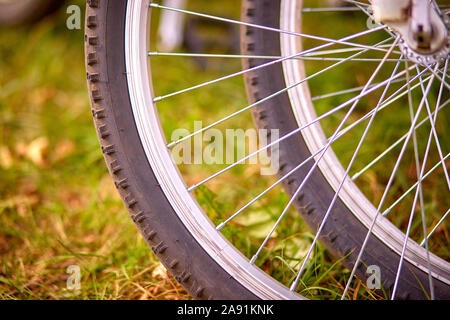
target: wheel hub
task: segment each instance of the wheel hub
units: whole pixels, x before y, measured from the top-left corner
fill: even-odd
[[[424,0],[371,0],[375,21],[386,25],[400,36],[400,46],[404,54],[407,58],[415,63],[425,65],[429,65],[442,62],[447,58],[450,52],[449,32],[450,24],[448,16],[440,11],[439,8],[434,1]]]

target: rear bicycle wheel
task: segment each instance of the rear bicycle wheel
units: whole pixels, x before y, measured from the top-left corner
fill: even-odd
[[[361,256],[359,265],[355,271],[360,278],[365,278],[368,265],[380,267],[382,275],[382,287],[389,291],[397,283],[400,298],[424,299],[430,291],[428,273],[432,273],[437,281],[432,285],[438,290],[437,297],[447,297],[450,293],[448,285],[449,263],[434,255],[430,258],[427,250],[413,241],[409,241],[406,251],[402,254],[405,237],[404,233],[393,225],[367,197],[344,169],[339,157],[334,154],[331,145],[327,150],[328,143],[333,137],[327,138],[322,127],[326,123],[315,121],[318,117],[306,79],[311,76],[306,74],[307,60],[293,59],[271,67],[270,71],[262,69],[246,73],[247,94],[252,104],[276,92],[284,92],[270,100],[258,104],[253,110],[254,119],[259,128],[279,129],[283,136],[295,131],[301,131],[300,137],[290,139],[280,146],[280,158],[284,161],[281,176],[289,175],[282,185],[291,198],[299,197],[291,202],[302,215],[313,230],[320,230],[319,238],[336,257],[347,257],[342,261],[351,271],[355,266],[355,262],[369,230],[373,237],[369,237]],[[305,1],[288,1],[257,3],[250,0],[244,1],[243,14],[247,23],[266,26],[299,34],[302,34],[302,13]],[[303,51],[302,42],[289,35],[269,34],[260,29],[253,30],[248,26],[242,29],[242,53],[249,56],[296,56]],[[244,61],[244,68],[254,68],[267,62],[260,59],[249,59]],[[317,170],[311,169],[313,164],[298,166],[306,162],[312,155],[317,158]],[[399,260],[406,260],[401,278],[396,280]],[[386,102],[395,95],[388,96],[385,91],[384,96]],[[384,81],[389,86],[395,79],[388,79]],[[379,110],[375,104],[372,111],[375,115]],[[355,63],[366,63],[370,60],[358,62],[355,56]],[[379,221],[371,226],[375,218]],[[444,85],[437,86],[436,91]],[[397,54],[396,59],[401,60]]]
[[[235,248],[219,231],[223,225],[216,226],[203,211],[191,192],[202,183],[187,187],[174,161],[161,126],[156,105],[163,97],[154,95],[152,79],[149,75],[150,69],[149,54],[150,18],[148,1],[88,1],[86,20],[86,58],[88,81],[95,123],[108,167],[133,219],[153,250],[176,279],[195,297],[204,298],[263,299],[293,299],[302,297],[296,293],[295,277],[289,277],[289,283],[279,283],[254,264],[260,250],[250,260]],[[284,71],[275,62],[265,68],[253,65],[253,70],[247,71],[248,75],[250,98],[259,103],[256,120],[259,126],[266,128],[271,126],[289,134],[299,128],[293,110],[293,99],[285,94],[278,97],[284,100],[275,113],[273,106],[263,105],[256,93],[271,95],[271,90],[284,82],[282,89],[286,87]],[[346,263],[349,267],[356,258],[354,253],[362,244],[362,236],[368,228],[350,213],[343,201],[339,198],[339,215],[327,229],[323,229],[324,241],[336,255],[347,255]],[[304,177],[289,180],[286,189],[293,199],[301,198],[295,204],[313,228],[318,225],[335,193],[321,170],[311,174],[309,193],[303,192],[300,197],[296,190]],[[364,262],[377,263],[382,266],[383,284],[387,289],[393,285],[392,262],[400,256],[382,240],[375,238],[369,242],[368,249],[362,258]],[[283,4],[269,1],[260,6],[251,6],[255,2],[247,1],[244,6],[248,21],[258,22],[258,26],[278,28],[283,11]],[[294,167],[312,154],[304,140],[296,138],[284,139],[279,145],[283,171]],[[279,32],[273,39],[261,33],[253,33],[246,29],[245,34],[252,39],[262,38],[257,47],[246,38],[243,42],[247,49],[258,50],[265,58],[272,54],[280,55],[276,48],[280,38]],[[445,282],[448,266],[439,259],[439,268],[433,270],[435,292],[437,297],[448,295],[448,286]],[[402,297],[422,298],[424,290],[408,274],[402,280],[399,289]],[[414,278],[426,283],[427,274],[408,260],[406,267],[413,272]],[[365,277],[365,270],[358,268],[358,275]],[[271,78],[275,87],[269,87]],[[284,5],[293,3],[285,0]],[[265,73],[255,74],[264,69]],[[316,196],[319,189],[321,197]],[[153,4],[154,8],[163,8]]]

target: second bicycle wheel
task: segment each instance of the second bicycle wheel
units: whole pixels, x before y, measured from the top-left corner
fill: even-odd
[[[293,1],[243,1],[242,21],[203,13],[214,10],[213,5],[203,1],[193,2],[189,11],[140,0],[118,1],[88,1],[86,21],[86,59],[89,86],[95,122],[106,161],[123,199],[144,237],[167,268],[194,297],[224,299],[295,299],[319,291],[321,297],[337,298],[335,290],[306,287],[305,273],[314,274],[316,240],[320,239],[328,249],[362,280],[372,275],[368,270],[375,270],[375,294],[395,298],[449,298],[450,270],[442,240],[436,230],[445,227],[438,210],[448,210],[448,185],[445,123],[439,125],[436,119],[448,102],[446,83],[447,60],[428,66],[417,65],[399,52],[399,40],[382,26],[364,30],[369,12],[367,4],[329,9],[320,2]],[[198,53],[161,53],[152,47],[155,33],[151,28],[158,11],[169,11],[241,26],[241,54],[210,51]],[[221,133],[214,128],[230,129],[226,124],[251,109],[266,145],[239,159],[233,154],[229,163],[216,162]],[[244,70],[192,84],[193,76],[178,71],[178,77],[170,79],[171,66],[164,59],[187,59],[191,58],[243,60]],[[222,83],[243,75],[251,104],[234,112],[216,108],[216,100],[222,97],[227,105],[239,100],[239,82]],[[277,176],[260,175],[262,166],[245,165],[266,150]],[[377,130],[368,128],[388,112],[394,102],[399,106]],[[316,236],[306,236],[292,206],[301,214]],[[196,149],[195,140],[199,135],[214,145]],[[186,130],[192,120],[209,121],[208,125]],[[281,196],[266,196],[281,185],[289,197]],[[347,295],[353,274],[341,286],[344,299]],[[179,97],[194,92],[198,95],[190,103]],[[424,229],[426,236],[422,246],[414,241]],[[430,141],[435,141],[438,153],[430,157]],[[214,65],[218,74],[228,70],[224,63]],[[399,157],[376,157],[398,149]],[[251,173],[252,183],[234,176]],[[195,114],[202,107],[208,109],[199,120]],[[248,232],[258,243],[238,236]],[[327,14],[323,21],[307,14]],[[174,64],[175,69],[186,69],[186,62]],[[425,188],[425,178],[438,180]],[[230,0],[230,13],[235,12],[236,2]],[[169,99],[179,99],[173,104],[163,104]],[[397,125],[390,133],[385,125]],[[423,139],[419,128],[428,129]],[[214,88],[212,95],[204,92],[210,87]],[[198,151],[209,156],[196,158]],[[426,166],[427,160],[439,164]],[[219,117],[212,120],[215,110]],[[217,196],[211,190],[223,192]]]

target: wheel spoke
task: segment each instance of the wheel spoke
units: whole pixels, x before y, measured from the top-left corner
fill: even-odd
[[[450,191],[450,181],[447,169],[445,165],[445,163],[443,159],[443,155],[440,142],[436,132],[435,123],[431,114],[431,112],[427,97],[425,97],[425,104],[431,126],[431,131],[432,135],[434,138],[440,159],[443,167],[444,173],[447,183],[447,185]],[[439,103],[443,93],[443,88],[444,82],[441,82],[441,84],[439,92],[438,103]],[[420,82],[423,94],[425,94],[425,88],[424,88],[422,80],[420,78]],[[419,75],[420,71],[417,65],[416,68],[417,72]],[[446,69],[447,67],[447,61],[446,63]]]
[[[153,51],[148,53],[149,56],[162,56],[185,57],[210,58],[220,58],[243,59],[254,59],[275,60],[282,59],[282,56],[272,56],[250,55],[226,54],[216,54],[194,53],[183,53],[163,52],[159,52]],[[373,62],[378,62],[382,59],[374,58],[356,58],[348,59],[348,57],[316,57],[311,54],[300,57],[295,57],[291,60],[302,60],[325,61],[348,61]],[[385,62],[395,62],[399,61],[399,59],[389,59]],[[406,59],[401,61],[407,61]]]
[[[418,199],[421,193],[421,183],[425,170],[429,152],[432,139],[432,133],[430,130],[430,133],[424,157],[422,166],[418,175],[418,183],[412,206],[404,241],[400,259],[397,271],[391,298],[394,301],[396,294],[404,260],[404,258],[408,242],[410,240],[409,237],[410,232]],[[427,258],[429,281],[431,296],[431,298],[434,299],[434,292],[432,280],[431,269],[429,257],[429,251],[427,247]],[[424,236],[426,236],[426,226],[424,229]],[[424,99],[427,99],[424,92]],[[438,116],[436,112],[435,117]],[[427,246],[427,240],[426,243]]]
[[[392,184],[396,174],[399,166],[403,158],[407,146],[414,131],[415,126],[420,114],[424,104],[425,97],[423,97],[417,111],[412,125],[410,129],[397,159],[394,166],[382,197],[380,201],[374,218],[367,233],[356,260],[350,276],[341,299],[345,299],[347,293],[354,276],[359,265],[362,255],[364,252],[377,220],[380,214],[383,205]],[[426,92],[428,93],[435,77],[433,73],[430,78]]]
[[[336,96],[341,95],[352,93],[359,91],[363,89],[363,86],[359,86],[361,87],[357,87],[349,89],[339,91],[322,95],[311,97],[312,101],[315,101]],[[400,78],[402,79],[397,79],[391,82],[393,83],[397,83],[402,82],[406,80],[406,78]],[[379,83],[377,83],[370,86],[372,87],[378,84]]]
[[[385,216],[391,212],[395,206],[409,194],[414,190],[415,190],[419,183],[426,179],[429,175],[437,169],[441,164],[442,163],[438,162],[419,180],[406,191],[388,208],[381,215]],[[447,160],[450,155],[450,153],[444,157],[444,160]]]
[[[333,49],[327,50],[318,50],[310,53],[305,56],[314,56],[331,55],[339,53],[344,53],[364,50],[369,48],[360,48],[352,47],[350,48]],[[374,45],[378,48],[388,48],[393,44],[385,44],[383,45]],[[399,52],[397,53],[400,55],[403,53]],[[391,36],[390,39],[396,38]]]
[[[361,170],[355,174],[353,175],[352,180],[355,180],[370,168],[374,165],[401,142],[404,138],[404,136],[401,138],[373,160]],[[401,95],[397,93],[403,90],[403,89],[408,87],[409,84],[413,81],[417,79],[424,74],[425,70],[420,73],[420,74],[415,76],[408,82],[399,89],[393,94],[393,96],[397,95],[397,99],[401,98],[402,97],[415,89],[420,85],[419,83],[415,85],[408,90],[404,91]],[[431,78],[432,77],[428,77],[427,80]],[[407,68],[410,69],[411,67]]]
[[[406,139],[408,135],[406,134],[405,134],[382,153],[360,171],[353,176],[351,180],[355,180],[358,178],[365,172],[379,161],[402,142]],[[421,126],[429,120],[428,118],[424,118],[415,128],[416,129]],[[447,100],[447,101],[440,106],[438,110],[440,110],[446,106],[450,103],[450,99]]]
[[[370,5],[366,3],[358,1],[352,0],[342,0],[348,3],[353,3],[351,4],[363,6],[370,7]]]
[[[335,140],[339,132],[346,122],[360,101],[360,99],[356,99],[333,134],[326,146],[305,177],[284,209],[273,227],[249,263],[254,263],[262,249],[266,244],[269,239],[283,218],[293,202],[297,197],[300,192],[316,168],[328,149]],[[378,73],[384,65],[384,60],[387,59],[396,46],[398,39],[398,37],[390,49],[386,54],[384,58],[379,64],[372,75],[367,82],[364,88],[361,93],[362,96],[366,92]],[[393,79],[394,74],[390,79]],[[293,289],[291,286],[291,292]],[[386,83],[390,83],[389,81]]]
[[[339,39],[339,40],[307,34],[284,30],[266,26],[254,24],[236,20],[220,17],[212,15],[195,12],[187,10],[164,6],[151,2],[150,7],[173,11],[181,13],[186,14],[197,16],[208,19],[220,21],[233,24],[243,25],[248,27],[252,27],[264,30],[276,32],[283,34],[291,35],[306,38],[327,42],[335,44],[341,44],[349,46],[363,48],[367,48],[366,46],[356,43],[346,42],[352,38],[346,39]],[[379,26],[381,27],[374,28],[373,31],[377,31],[387,28],[384,26]],[[373,50],[387,51],[383,49],[379,48]]]
[[[443,83],[442,81],[440,88],[436,105],[436,111],[434,117],[432,116],[430,108],[426,97],[426,106],[429,118],[431,124],[431,128],[426,149],[421,172],[418,175],[418,184],[416,194],[417,198],[417,191],[419,194],[420,206],[422,218],[422,225],[424,237],[424,243],[426,251],[429,285],[431,298],[433,301],[435,297],[434,292],[433,279],[431,269],[430,255],[428,242],[426,221],[422,189],[421,182],[427,159],[433,135],[439,150],[440,146],[437,136],[435,128],[437,117],[439,104],[442,97],[443,90]],[[444,165],[444,173],[446,174],[447,182],[448,184],[448,174],[446,169],[445,162],[441,154],[440,155],[441,160]],[[425,94],[422,79],[420,79],[421,88],[423,93]],[[445,64],[445,69],[444,75],[446,73],[448,64],[448,59]],[[397,278],[398,278],[400,274],[401,268],[400,264]],[[421,73],[417,65],[417,67],[417,74]],[[407,240],[405,240],[405,248],[406,250]],[[414,204],[411,212],[414,212]],[[417,152],[415,149],[416,157],[417,159]],[[396,278],[397,284],[398,280]]]
[[[434,70],[429,67],[431,66],[425,66],[426,70],[427,69],[434,74],[437,79],[442,82],[445,87],[450,90],[450,85],[443,79],[447,78],[447,77],[446,73],[443,73],[443,77],[439,76],[437,72],[439,70]]]
[[[344,90],[324,95],[313,97],[312,96],[312,101],[314,101],[339,95],[360,91],[363,87],[361,85],[361,87]],[[389,99],[396,95],[397,93],[398,97],[394,100],[395,101],[407,94],[407,90],[401,94],[399,94],[398,93],[406,87],[406,84],[399,89],[392,95],[391,95]],[[402,79],[397,79],[392,81],[391,83],[396,83],[401,82],[406,80],[406,78],[400,78]],[[416,76],[412,78],[410,82],[412,82],[417,79],[418,79],[418,76]],[[370,89],[378,85],[380,83],[378,83],[371,85]],[[410,89],[413,90],[419,86],[419,84],[417,84]],[[430,75],[428,74],[423,72],[422,71],[421,76]]]
[[[350,60],[351,58],[356,57],[366,52],[367,50],[366,48],[363,52],[359,52],[346,59],[348,60],[341,61],[323,69],[290,86],[288,86],[254,103],[242,108],[226,117],[223,118],[184,137],[172,142],[167,145],[168,149],[192,137],[209,129],[218,125],[223,122],[232,118],[248,110],[253,108],[258,105],[267,101],[291,89],[296,87],[305,82],[323,73],[332,69],[345,62]],[[391,39],[387,39],[379,43],[380,44],[384,43]]]
[[[435,231],[442,223],[448,216],[450,212],[450,208],[444,215],[430,232],[422,241],[420,245],[420,246],[424,246],[424,244],[428,241]],[[450,154],[449,154],[445,157],[447,158]]]
[[[301,275],[302,275],[307,262],[310,256],[329,217],[340,192],[344,184],[360,150],[370,129],[377,114],[379,110],[382,105],[382,102],[392,82],[388,82],[381,96],[380,97],[372,115],[365,129],[355,150],[344,174],[344,176],[339,185],[327,210],[317,231],[313,241],[306,255],[303,260],[300,268],[292,285],[290,289],[292,292],[296,288]],[[401,61],[398,61],[391,75],[390,80],[395,75],[399,66]],[[366,89],[368,87],[366,84]]]
[[[376,86],[367,90],[363,93],[362,93],[343,103],[329,111],[316,118],[308,123],[296,129],[274,141],[261,148],[260,149],[237,161],[200,182],[188,188],[189,191],[191,191],[211,180],[223,173],[253,157],[259,153],[278,144],[288,138],[298,133],[308,127],[314,124],[332,114],[344,108],[349,105],[355,101],[360,99],[388,83],[391,79],[389,79],[380,83]],[[392,78],[395,79],[402,76],[407,72],[402,71]]]
[[[255,197],[249,202],[237,211],[226,220],[217,226],[216,230],[221,230],[225,225],[249,207],[254,203],[279,184],[318,155],[327,146],[324,145],[307,158],[294,168],[279,179],[269,187]],[[370,117],[374,113],[374,109],[351,125],[340,131],[335,141],[339,139],[353,128],[358,124]],[[416,183],[406,192],[389,208],[382,214],[387,215],[400,201],[416,187],[418,183]],[[380,111],[388,106],[393,102],[398,99],[395,97],[391,99],[392,95],[390,98],[386,99],[384,103],[379,107],[379,111]],[[406,133],[405,135],[388,148],[388,150],[392,150],[396,146],[406,139],[407,135]],[[436,166],[427,173],[423,178],[424,179],[436,169],[440,165],[440,161]],[[425,119],[416,125],[415,130],[416,130],[429,120]],[[438,110],[434,112],[434,114],[438,111],[445,107],[450,102],[450,98],[447,102],[440,106]],[[444,159],[445,159],[449,156],[447,155]]]
[[[321,8],[302,8],[302,12],[312,13],[317,12],[330,12],[349,11],[355,11],[359,12],[362,11],[358,8],[354,7],[325,7]]]
[[[157,97],[153,98],[153,101],[156,102],[160,101],[166,98],[197,89],[206,86],[228,79],[267,67],[284,61],[303,56],[316,50],[328,47],[336,43],[327,43],[286,57],[285,57],[271,61],[255,67],[244,70],[222,77],[209,81],[181,90],[172,93]],[[344,41],[368,34],[379,30],[374,29],[365,31],[355,34],[344,37],[339,41]],[[364,49],[372,49],[375,47],[368,46]]]
[[[424,232],[424,236],[426,236],[426,224],[425,209],[422,186],[422,178],[423,173],[420,169],[420,158],[418,149],[418,145],[416,132],[414,129],[413,134],[413,138],[414,156],[416,169],[416,173],[418,181],[417,191],[419,195],[419,199],[422,221],[422,225]],[[426,253],[427,258],[428,276],[429,281],[430,293],[432,300],[434,300],[434,290],[431,270],[431,266],[429,254],[428,244],[427,242],[426,248],[427,252]],[[411,123],[413,123],[414,115],[414,110],[411,92],[412,91],[408,90],[408,103]],[[431,140],[431,135],[428,143],[424,158],[423,167],[425,168],[426,161],[428,156],[429,148]],[[424,89],[422,79],[420,75],[420,71],[417,67],[417,74],[419,77],[419,81],[424,94]],[[428,98],[426,98],[425,103],[428,109]],[[405,63],[405,69],[408,70],[408,63]],[[409,78],[409,72],[407,72],[407,78]],[[430,117],[430,122],[432,122],[432,117]],[[437,118],[437,109],[435,115]],[[408,89],[410,89],[409,86],[408,84]]]

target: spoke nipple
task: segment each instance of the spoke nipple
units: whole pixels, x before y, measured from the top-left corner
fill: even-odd
[[[170,142],[172,143],[168,143],[166,146],[169,150],[174,144],[175,146],[175,142]]]
[[[162,97],[161,96],[153,98],[152,102],[153,101],[154,102],[158,102],[162,100]]]
[[[225,226],[225,222],[223,222],[219,224],[216,228],[217,231],[219,231]]]
[[[257,258],[257,255],[254,255],[250,261],[250,265],[251,263],[253,265]]]
[[[194,185],[188,188],[187,189],[188,192],[192,192],[195,188],[196,190],[197,185]]]
[[[158,55],[158,52],[154,51],[153,52],[152,51],[148,52],[149,57],[150,56],[154,56]]]

